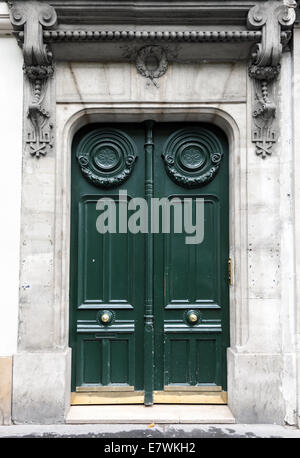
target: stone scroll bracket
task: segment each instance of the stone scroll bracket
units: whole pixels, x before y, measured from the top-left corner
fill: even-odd
[[[11,22],[15,30],[21,33],[23,40],[18,42],[22,48],[24,59],[25,90],[24,97],[25,108],[24,127],[24,136],[25,148],[33,156],[38,158],[47,154],[53,146],[54,136],[53,122],[54,117],[51,111],[51,80],[54,74],[54,69],[52,53],[48,45],[44,43],[43,36],[44,30],[49,29],[55,25],[57,20],[57,16],[53,7],[43,2],[33,1],[17,1],[9,3],[10,9],[10,16]]]
[[[262,34],[261,43],[256,44],[252,54],[249,69],[249,75],[253,82],[252,123],[252,141],[255,145],[256,149],[256,154],[264,159],[272,154],[278,135],[278,124],[276,115],[278,94],[277,83],[280,72],[280,63],[284,45],[287,44],[282,42],[282,31],[289,31],[292,27],[295,20],[295,9],[297,5],[294,0],[285,0],[281,1],[271,0],[255,6],[249,10],[247,21],[248,28],[252,30],[261,30]],[[286,41],[288,41],[290,36],[290,31],[286,35]]]

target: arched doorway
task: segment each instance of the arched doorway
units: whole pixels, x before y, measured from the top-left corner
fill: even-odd
[[[70,345],[72,349],[72,403],[79,403],[196,403],[226,403],[226,349],[229,345],[229,301],[228,278],[229,234],[228,146],[226,137],[218,127],[202,123],[158,123],[149,121],[140,123],[96,124],[83,127],[74,137],[72,152],[71,240],[70,283]],[[177,216],[182,213],[181,228]]]

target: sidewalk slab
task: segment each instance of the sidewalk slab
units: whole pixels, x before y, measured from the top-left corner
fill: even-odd
[[[300,430],[295,427],[266,424],[242,424],[220,425],[212,424],[208,425],[190,424],[164,424],[160,425],[114,424],[99,424],[69,425],[61,424],[59,425],[22,425],[0,426],[0,438],[87,438],[124,439],[147,438],[151,439],[168,438],[189,438],[193,439],[202,438],[294,438],[300,438]]]

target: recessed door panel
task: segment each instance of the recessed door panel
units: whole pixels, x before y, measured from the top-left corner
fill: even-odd
[[[82,199],[79,204],[79,220],[78,229],[79,239],[78,252],[79,256],[78,273],[78,285],[79,301],[83,307],[100,304],[105,304],[113,308],[122,307],[133,308],[133,278],[132,273],[135,269],[134,262],[135,253],[136,249],[135,244],[136,238],[129,232],[125,234],[121,233],[113,233],[107,232],[103,234],[98,232],[96,226],[99,213],[96,207],[100,198],[104,203],[113,201],[115,205],[115,214],[116,228],[119,224],[119,207],[120,203],[117,196],[104,196],[100,195],[96,196],[87,196]]]
[[[171,212],[170,225],[170,233],[164,235],[163,243],[164,249],[164,261],[163,259],[164,271],[165,306],[169,309],[173,306],[185,308],[187,305],[195,307],[201,307],[204,303],[209,304],[218,304],[219,300],[219,292],[220,274],[218,254],[219,250],[218,228],[220,227],[220,207],[218,199],[213,196],[209,196],[201,195],[204,200],[203,205],[204,226],[205,234],[201,243],[190,244],[186,241],[192,237],[190,233],[185,231],[177,234],[174,230],[174,223],[173,212]],[[199,198],[199,195],[188,195],[188,199],[190,199],[193,219],[195,222],[195,200]],[[178,206],[182,207],[178,214],[183,214],[184,195],[176,196],[178,199]],[[199,241],[202,236],[202,231],[199,230]],[[170,200],[175,199],[175,196],[170,196]]]

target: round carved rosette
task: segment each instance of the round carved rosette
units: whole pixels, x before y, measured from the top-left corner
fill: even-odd
[[[204,128],[198,128],[185,128],[177,131],[169,137],[164,147],[164,151],[162,155],[165,165],[167,173],[174,182],[184,187],[200,187],[212,181],[218,172],[223,155],[222,146],[215,134]]]
[[[117,129],[111,128],[109,129],[98,129],[91,132],[82,139],[78,146],[77,155],[77,159],[83,175],[92,183],[97,186],[106,188],[115,187],[120,185],[127,180],[132,172],[137,157],[135,144],[128,135]]]

